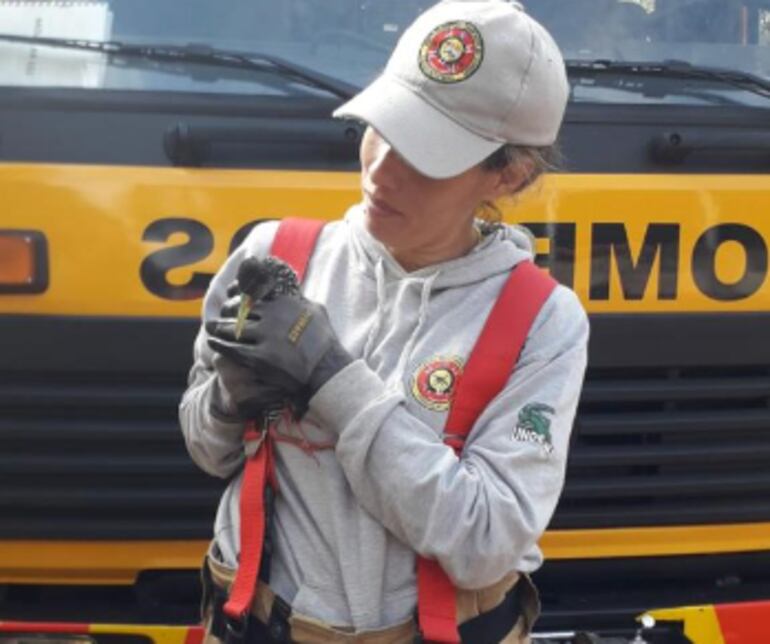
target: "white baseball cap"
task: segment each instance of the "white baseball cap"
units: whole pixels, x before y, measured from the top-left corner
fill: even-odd
[[[425,11],[403,33],[382,74],[358,94],[334,112],[335,117],[363,120],[379,132],[402,157],[421,173],[434,178],[445,178],[457,175],[476,165],[506,143],[533,146],[547,146],[555,141],[567,103],[568,85],[564,62],[559,49],[545,28],[527,14],[519,3],[505,0],[444,0]]]

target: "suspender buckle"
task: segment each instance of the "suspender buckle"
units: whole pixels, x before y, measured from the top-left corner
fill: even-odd
[[[271,610],[267,624],[267,629],[272,642],[279,644],[287,644],[291,642],[290,635],[291,627],[289,623],[289,618],[291,614],[291,606],[280,597],[275,595]]]
[[[271,428],[280,420],[284,413],[283,408],[270,409],[265,411],[260,422],[253,421],[249,423],[243,437],[244,445],[244,451],[247,458],[253,457],[259,450],[267,438]]]
[[[246,612],[239,620],[228,616],[225,619],[225,636],[224,640],[225,644],[245,644],[250,620],[250,613]]]
[[[267,428],[260,430],[249,430],[244,435],[244,452],[247,458],[252,458],[259,450],[266,439],[268,432]]]

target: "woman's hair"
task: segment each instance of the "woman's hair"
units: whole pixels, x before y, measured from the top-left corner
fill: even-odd
[[[507,196],[511,197],[523,191],[537,181],[542,174],[559,169],[562,159],[559,145],[555,143],[549,146],[540,147],[505,144],[480,163],[483,169],[489,171],[495,171],[520,164],[528,170],[523,182],[518,186]],[[494,203],[486,201],[480,205],[476,214],[481,219],[491,224],[497,223],[502,220],[502,213]]]

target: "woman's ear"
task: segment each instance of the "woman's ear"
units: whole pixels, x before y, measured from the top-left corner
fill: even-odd
[[[527,186],[532,175],[535,170],[535,164],[531,159],[523,158],[515,163],[510,163],[506,166],[498,170],[494,170],[494,179],[491,183],[486,198],[489,201],[494,201],[502,197],[509,197],[515,194]]]
[[[510,163],[505,167],[498,171],[499,175],[495,188],[495,199],[505,196],[512,196],[528,185],[535,170],[535,164],[533,160],[527,157],[522,157],[514,163]]]
[[[511,162],[503,168],[483,171],[489,175],[489,180],[486,184],[486,190],[482,200],[492,202],[502,197],[514,195],[528,185],[535,170],[535,162],[528,157],[523,157],[515,162]]]

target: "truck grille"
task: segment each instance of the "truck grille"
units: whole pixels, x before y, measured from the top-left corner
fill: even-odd
[[[770,367],[741,368],[639,369],[633,371],[606,369],[589,370],[576,421],[564,495],[551,528],[606,527],[756,521],[770,519],[770,473],[765,466],[770,460]]]
[[[0,318],[0,338],[6,339],[0,361],[0,538],[203,539],[210,537],[214,511],[225,483],[200,472],[187,455],[177,420],[177,404],[183,390],[197,324],[194,320]],[[760,521],[770,520],[770,359],[766,317],[736,317],[733,323],[713,315],[686,324],[654,316],[640,324],[614,320],[593,320],[592,356],[575,428],[565,491],[550,528],[585,528]],[[721,343],[704,344],[704,337],[736,337],[733,328],[747,339],[725,352]],[[695,329],[692,341],[677,339],[676,329]],[[674,369],[655,364],[693,365]],[[50,342],[50,349],[41,350],[39,342]]]
[[[206,538],[211,534],[213,516],[223,483],[200,472],[188,457],[177,421],[176,410],[185,379],[136,377],[104,382],[107,376],[78,376],[67,379],[25,382],[16,375],[13,379],[0,377],[0,473],[0,536],[4,538],[106,538],[139,539]]]

